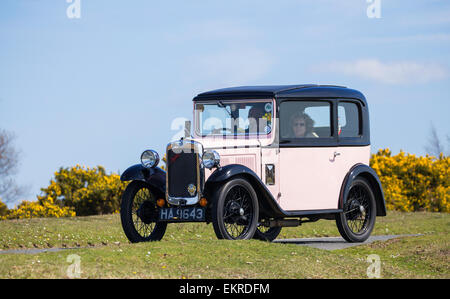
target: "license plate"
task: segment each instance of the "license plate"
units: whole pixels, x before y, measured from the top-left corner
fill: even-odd
[[[197,207],[175,207],[173,208],[161,208],[159,212],[159,220],[164,221],[205,221],[205,209]]]

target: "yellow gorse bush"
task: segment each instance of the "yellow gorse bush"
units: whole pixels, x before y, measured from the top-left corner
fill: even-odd
[[[0,220],[6,219],[7,213],[8,213],[8,209],[6,205],[2,201],[0,197]]]
[[[76,215],[72,207],[61,207],[53,202],[53,199],[49,198],[49,199],[42,203],[37,202],[23,201],[16,209],[12,209],[8,211],[7,219],[17,219],[30,218],[53,217],[72,217],[76,216]]]
[[[38,196],[38,201],[42,203],[46,201],[50,198],[54,198],[56,202],[62,206],[73,208],[78,216],[117,213],[120,208],[121,196],[127,184],[121,181],[119,175],[115,174],[106,174],[105,169],[101,166],[91,168],[87,168],[76,165],[75,167],[67,168],[61,168],[55,173],[55,177],[50,181],[50,185],[46,188],[40,190],[44,192],[44,196]]]
[[[8,209],[5,204],[0,201],[0,220],[11,219],[36,218],[47,217],[74,217],[75,215],[73,208],[69,207],[60,207],[59,205],[55,204],[52,198],[50,198],[42,203],[38,202],[22,201],[19,206],[12,209]]]
[[[91,168],[87,168],[78,165],[68,168],[61,168],[56,172],[48,187],[41,189],[43,195],[36,196],[38,200],[34,202],[26,201],[22,201],[17,208],[8,210],[6,206],[0,200],[0,220],[5,219],[15,219],[41,217],[68,217],[116,213],[119,211],[122,194],[127,184],[121,181],[119,175],[115,174],[106,174],[105,169],[101,166]]]
[[[411,154],[406,154],[402,151],[394,157],[389,149],[382,149],[371,156],[370,165],[377,173],[381,182],[385,196],[386,206],[388,210],[414,211],[450,212],[450,157],[445,157],[442,153],[438,159],[429,155],[417,157]]]

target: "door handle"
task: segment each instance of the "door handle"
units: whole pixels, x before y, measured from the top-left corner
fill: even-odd
[[[336,158],[336,157],[341,155],[341,153],[335,151],[333,155],[333,156],[332,160],[330,157],[329,161],[331,162],[334,162]]]

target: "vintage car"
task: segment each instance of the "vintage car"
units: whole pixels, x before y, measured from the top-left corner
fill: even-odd
[[[159,155],[153,150],[145,150],[141,156],[141,163],[130,167],[121,176],[121,181],[130,181],[123,195],[121,206],[121,219],[124,232],[131,242],[161,240],[169,222],[211,222],[218,239],[256,239],[272,241],[278,236],[282,227],[295,226],[321,219],[335,220],[339,231],[343,238],[349,242],[363,242],[368,238],[374,227],[376,216],[386,216],[384,196],[380,181],[375,171],[369,167],[370,147],[369,115],[367,101],[361,92],[341,86],[315,85],[285,85],[280,86],[248,86],[227,88],[201,93],[193,99],[193,121],[191,134],[191,122],[185,123],[185,137],[168,144],[166,148],[164,170],[158,167]]]

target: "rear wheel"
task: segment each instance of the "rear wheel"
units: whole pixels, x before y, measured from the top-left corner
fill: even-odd
[[[363,242],[368,239],[375,225],[376,209],[375,196],[368,181],[363,178],[356,178],[351,185],[344,205],[343,212],[336,216],[336,221],[339,232],[344,239],[349,242]]]
[[[167,225],[165,222],[157,222],[158,214],[156,202],[157,198],[152,192],[149,186],[145,182],[139,181],[132,181],[127,187],[122,197],[121,210],[120,210],[122,226],[126,236],[132,243],[150,241],[157,241],[161,240],[165,233]]]
[[[256,230],[254,235],[254,239],[271,242],[276,239],[281,231],[282,227],[268,227],[261,225],[259,225]]]
[[[255,232],[258,222],[259,208],[256,193],[250,183],[244,179],[238,178],[231,180],[226,183],[216,192],[214,201],[212,205],[212,222],[217,238],[233,240],[238,239],[251,239]]]

